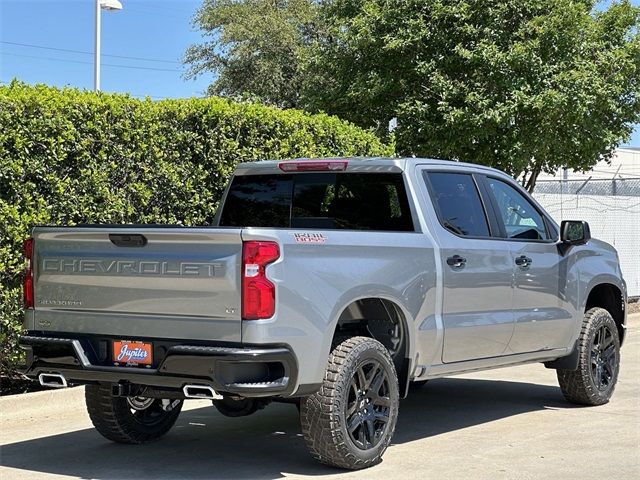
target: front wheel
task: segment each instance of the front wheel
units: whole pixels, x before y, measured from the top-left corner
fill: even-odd
[[[576,404],[593,406],[607,403],[613,394],[618,377],[620,356],[620,346],[617,326],[610,313],[602,308],[593,308],[586,312],[577,346],[578,350],[579,361],[578,370],[558,370],[557,374],[559,383],[563,394],[568,401]]]
[[[379,341],[366,337],[354,337],[345,340],[335,347],[330,355],[322,386],[318,392],[302,399],[300,406],[302,432],[312,456],[324,464],[354,470],[368,467],[379,463],[393,436],[398,414],[399,390],[397,377],[393,362],[387,350]]]
[[[117,443],[134,444],[144,443],[155,440],[168,432],[177,420],[183,404],[183,400],[158,399],[142,397],[112,397],[110,386],[98,385],[86,385],[85,398],[88,411],[91,421],[100,434],[106,438]]]

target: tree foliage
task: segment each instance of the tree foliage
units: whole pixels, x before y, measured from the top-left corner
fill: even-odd
[[[626,0],[612,3],[606,10],[595,10],[593,1],[562,0],[332,0],[322,10],[325,33],[313,48],[304,91],[304,105],[311,110],[324,110],[364,126],[375,126],[382,134],[391,118],[398,118],[397,147],[400,154],[447,158],[491,165],[520,177],[530,189],[539,173],[564,166],[583,170],[610,156],[617,145],[628,138],[634,122],[640,119],[640,38],[638,32],[640,10]]]
[[[313,0],[205,0],[194,19],[194,26],[202,31],[207,42],[189,47],[185,55],[185,62],[191,65],[190,77],[212,71],[216,78],[207,91],[211,95],[221,95],[235,98],[247,96],[281,107],[290,108],[299,106],[304,73],[301,67],[304,54],[309,44],[315,39],[317,28],[317,2]]]
[[[522,178],[523,183],[531,190],[539,173],[567,166],[582,171],[609,157],[618,145],[629,138],[634,123],[640,119],[640,9],[627,0],[613,1],[605,10],[588,0],[300,0],[205,0],[194,22],[212,41],[190,48],[186,57],[195,75],[210,70],[217,75],[209,93],[253,97],[269,103],[331,113],[366,127],[374,127],[384,137],[389,120],[397,117],[399,126],[395,133],[399,154],[448,158],[492,165]]]
[[[240,104],[217,98],[157,101],[139,100],[123,95],[86,92],[73,89],[58,89],[42,86],[30,87],[16,81],[0,88],[0,372],[7,374],[19,359],[17,340],[21,323],[21,275],[24,265],[21,245],[34,225],[72,225],[82,223],[156,223],[190,225],[211,224],[228,177],[238,162],[269,158],[320,156],[389,155],[394,149],[384,145],[371,133],[327,115],[309,115],[293,110],[284,111],[256,104]]]

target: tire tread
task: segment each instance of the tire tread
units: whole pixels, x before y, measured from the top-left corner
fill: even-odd
[[[599,320],[604,317],[613,325],[612,332],[619,349],[618,332],[612,317],[608,311],[599,307],[588,310],[585,314],[580,333],[577,346],[579,353],[579,365],[577,370],[557,370],[557,376],[563,395],[569,402],[581,405],[595,406],[607,403],[615,388],[615,381],[617,377],[617,370],[614,380],[614,385],[604,396],[595,389],[590,377],[590,352],[591,334]]]
[[[384,443],[375,456],[368,459],[359,458],[352,453],[346,442],[351,440],[344,438],[341,428],[343,385],[347,385],[350,380],[346,375],[349,363],[357,360],[360,354],[369,349],[374,349],[384,357],[393,370],[394,376],[388,380],[395,382],[396,397],[395,402],[397,416],[397,402],[398,382],[392,360],[386,348],[377,341],[368,337],[350,337],[335,346],[329,357],[322,386],[318,392],[305,398],[301,402],[301,425],[303,434],[311,455],[320,462],[327,465],[354,470],[370,467],[380,462],[382,455],[391,441],[395,427],[395,418],[385,438],[380,441]]]
[[[107,439],[117,443],[130,444],[140,444],[155,440],[169,431],[176,421],[180,411],[181,405],[174,408],[171,413],[162,423],[152,430],[141,429],[133,422],[123,414],[122,397],[112,397],[110,385],[86,385],[85,390],[85,398],[88,414],[96,430]]]

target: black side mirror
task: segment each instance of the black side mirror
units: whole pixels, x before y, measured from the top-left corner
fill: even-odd
[[[561,222],[561,241],[566,244],[571,245],[581,245],[586,243],[591,239],[589,223],[584,221],[565,220]]]

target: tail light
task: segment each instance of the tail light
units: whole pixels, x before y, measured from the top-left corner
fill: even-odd
[[[27,238],[23,244],[23,249],[24,255],[27,261],[27,265],[23,279],[23,293],[24,309],[30,309],[34,308],[34,291],[33,268],[33,250],[34,242],[33,238]]]
[[[242,286],[242,320],[251,320],[269,318],[275,314],[275,285],[267,279],[265,272],[266,266],[279,258],[280,253],[278,244],[274,242],[258,241],[248,241],[243,243]]]

